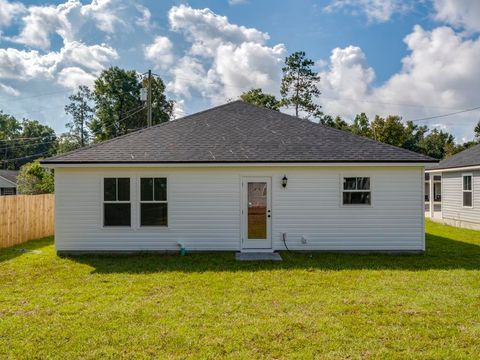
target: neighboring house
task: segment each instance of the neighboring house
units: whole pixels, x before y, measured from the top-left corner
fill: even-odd
[[[425,176],[425,206],[426,216],[434,220],[442,222],[450,225],[475,229],[480,229],[480,145],[476,145],[434,165],[427,168]],[[433,207],[430,202],[433,198]]]
[[[176,251],[181,246],[193,251],[271,251],[288,249],[303,250],[422,252],[425,248],[423,197],[424,164],[437,161],[429,157],[274,111],[236,101],[227,104],[42,161],[43,165],[55,169],[56,225],[56,248],[58,252],[125,251]]]
[[[18,171],[10,170],[0,170],[0,196],[7,195],[16,195],[17,191],[17,181]]]

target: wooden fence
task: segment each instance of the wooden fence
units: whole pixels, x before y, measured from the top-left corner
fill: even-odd
[[[44,195],[28,195],[6,196],[0,196],[0,248],[16,245],[30,240],[52,235],[54,234],[54,194],[46,194]]]

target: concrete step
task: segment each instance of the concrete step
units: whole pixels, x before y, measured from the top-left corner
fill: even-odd
[[[280,254],[275,252],[271,253],[259,252],[250,252],[246,253],[238,252],[235,255],[235,259],[238,261],[282,261]]]

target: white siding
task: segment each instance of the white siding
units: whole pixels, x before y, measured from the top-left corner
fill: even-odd
[[[458,172],[444,172],[442,175],[442,217],[447,223],[458,226],[463,226],[467,227],[480,228],[480,171],[466,171]],[[473,182],[473,208],[463,208],[462,178],[462,174],[473,174],[472,184]]]
[[[182,241],[189,250],[241,250],[240,184],[242,176],[272,176],[272,228],[273,246],[275,250],[283,250],[282,233],[287,233],[287,244],[291,249],[306,250],[422,250],[424,246],[423,217],[423,201],[422,196],[424,183],[421,167],[355,168],[351,167],[287,168],[268,167],[262,168],[132,168],[76,169],[60,168],[55,170],[56,192],[56,248],[61,251],[120,250],[178,250],[177,241]],[[101,228],[101,184],[103,176],[132,176],[132,228]],[[169,227],[156,229],[138,228],[138,176],[168,176]],[[341,175],[371,176],[373,206],[350,207],[341,205]],[[287,189],[281,187],[281,178],[286,174],[288,178]],[[301,243],[302,235],[308,239],[307,245]]]

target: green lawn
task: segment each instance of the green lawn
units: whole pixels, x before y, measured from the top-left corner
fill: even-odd
[[[33,241],[20,247],[37,251],[22,253],[16,248],[0,250],[0,358],[55,358],[59,359],[128,358],[272,358],[333,358],[337,359],[394,358],[444,359],[478,358],[480,351],[480,232],[456,229],[427,222],[427,251],[425,255],[390,256],[386,255],[310,254],[281,253],[285,260],[280,263],[236,263],[232,253],[212,254],[190,254],[186,257],[157,255],[56,257],[51,239]]]

